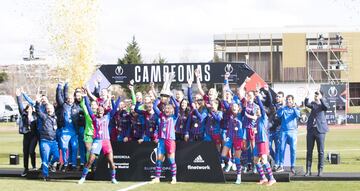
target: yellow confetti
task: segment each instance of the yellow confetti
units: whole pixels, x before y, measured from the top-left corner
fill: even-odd
[[[98,25],[98,15],[99,7],[98,0],[55,0],[52,8],[49,25],[50,40],[56,57],[56,61],[61,71],[61,76],[65,79],[69,79],[72,88],[83,86],[90,76],[94,71],[95,64],[95,48],[97,39],[96,36]]]

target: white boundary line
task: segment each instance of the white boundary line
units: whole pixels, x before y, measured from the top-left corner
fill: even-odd
[[[127,191],[140,187],[145,185],[149,183],[150,182],[144,182],[136,184],[135,184],[125,188],[118,190],[116,191]]]

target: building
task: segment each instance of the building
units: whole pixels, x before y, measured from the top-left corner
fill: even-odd
[[[30,59],[26,58],[19,60],[17,63],[5,65],[0,65],[0,71],[6,72],[8,76],[8,80],[0,84],[0,94],[16,96],[15,95],[16,88],[23,88],[26,93],[34,99],[37,93],[46,95],[51,98],[55,97],[55,92],[56,86],[59,80],[65,80],[61,76],[57,66],[52,63],[54,63],[53,59],[48,57],[43,58]],[[54,102],[54,99],[50,100]]]
[[[325,84],[345,86],[346,92],[342,92],[346,97],[347,102],[346,107],[346,113],[360,113],[360,75],[357,73],[360,72],[360,27],[314,26],[305,26],[303,27],[265,28],[245,29],[238,29],[230,33],[214,35],[214,60],[233,62],[237,62],[242,61],[247,63],[267,82],[276,90],[285,90],[285,94],[293,94],[302,100],[306,86],[310,85],[312,89],[316,89]]]

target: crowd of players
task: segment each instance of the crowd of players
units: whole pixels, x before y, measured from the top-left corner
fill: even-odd
[[[193,81],[188,81],[187,91],[176,91],[175,96],[162,94],[158,95],[152,82],[148,93],[136,92],[136,84],[130,83],[128,87],[131,93],[131,99],[115,99],[106,88],[100,89],[100,79],[95,82],[95,90],[91,91],[87,88],[76,88],[73,94],[69,92],[69,83],[59,83],[56,92],[56,103],[50,104],[46,96],[38,94],[33,101],[22,89],[17,89],[16,94],[21,116],[20,121],[20,131],[24,136],[23,143],[25,176],[29,170],[28,159],[30,154],[32,167],[36,170],[35,155],[35,148],[38,142],[42,164],[41,168],[44,180],[49,181],[49,170],[54,171],[58,170],[63,171],[81,170],[83,172],[79,184],[84,182],[89,171],[96,170],[94,163],[101,150],[110,162],[112,183],[117,183],[111,141],[127,142],[134,141],[139,143],[151,141],[157,143],[158,147],[155,176],[151,183],[160,183],[162,164],[166,156],[170,163],[172,175],[172,183],[176,183],[175,141],[211,141],[215,143],[224,171],[236,170],[237,176],[236,184],[241,184],[241,172],[257,172],[261,178],[258,184],[271,185],[276,182],[273,175],[273,171],[279,172],[284,171],[284,155],[286,144],[290,145],[291,172],[295,174],[295,169],[297,134],[297,120],[300,116],[300,111],[294,102],[294,98],[291,94],[285,97],[283,92],[272,93],[266,84],[263,88],[258,85],[255,91],[246,91],[245,87],[251,78],[246,79],[235,92],[231,91],[228,81],[230,74],[225,74],[222,97],[213,87],[207,93],[203,92],[199,71],[195,69],[195,74],[198,93],[192,94]],[[25,108],[22,103],[23,98],[29,103]],[[315,99],[321,99],[321,93],[317,92]],[[76,160],[80,154],[80,167]],[[273,159],[271,167],[269,158]]]

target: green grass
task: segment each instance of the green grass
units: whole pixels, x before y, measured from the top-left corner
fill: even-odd
[[[149,184],[142,187],[135,189],[139,191],[142,190],[146,191],[147,190],[165,191],[170,190],[175,191],[179,190],[206,191],[214,190],[219,191],[244,190],[251,190],[251,191],[255,190],[278,191],[282,190],[286,191],[290,190],[295,191],[314,190],[318,191],[345,190],[359,190],[360,183],[355,181],[351,182],[333,182],[317,181],[319,182],[311,181],[296,181],[298,182],[282,183],[277,183],[270,187],[265,186],[250,182],[243,183],[240,185],[236,185],[232,183],[222,184],[197,183],[179,183],[175,185],[172,185],[168,183],[162,183],[158,185],[151,185]]]
[[[138,190],[215,190],[219,191],[224,190],[242,189],[247,190],[311,190],[360,190],[360,182],[346,181],[325,182],[321,181],[297,181],[288,183],[278,183],[271,187],[259,186],[254,183],[244,183],[241,185],[235,185],[230,183],[224,184],[192,183],[179,183],[176,185],[170,185],[167,181],[158,185],[147,185],[134,189]],[[360,172],[360,126],[357,130],[348,128],[344,129],[333,129],[326,135],[326,142],[325,153],[332,152],[339,152],[341,157],[341,164],[337,165],[325,164],[325,172]],[[26,180],[18,178],[0,178],[0,190],[24,190],[26,187],[28,191],[43,190],[49,191],[54,190],[58,191],[65,190],[116,190],[127,187],[131,185],[137,184],[137,182],[122,182],[118,185],[114,185],[107,181],[88,181],[83,185],[77,185],[75,180],[59,180],[51,182],[44,182],[40,180]],[[17,133],[16,125],[13,123],[5,124],[0,122],[0,168],[22,168],[22,136]],[[306,130],[303,128],[299,129],[297,152],[297,166],[304,166],[306,153]],[[16,153],[20,154],[20,165],[9,165],[9,153]],[[315,146],[314,151],[314,158],[313,171],[316,171],[317,155]],[[38,157],[37,162],[39,168],[40,160]]]
[[[25,190],[30,191],[66,191],[68,190],[87,191],[93,190],[100,191],[116,190],[127,187],[136,183],[132,182],[122,182],[116,186],[109,181],[87,181],[82,185],[78,185],[76,180],[56,180],[49,182],[45,182],[41,180],[27,180],[20,178],[0,178],[0,190],[5,191],[21,191]]]
[[[340,182],[310,181],[296,181],[298,182],[282,183],[277,183],[271,187],[261,186],[254,183],[243,183],[240,185],[235,185],[231,183],[221,184],[199,183],[177,183],[176,185],[172,185],[167,182],[163,182],[159,184],[153,185],[148,184],[134,189],[140,191],[168,191],[170,190],[175,191],[179,190],[209,191],[214,190],[218,191],[239,190],[251,190],[282,191],[293,190],[297,191],[312,190],[322,191],[355,190],[359,190],[360,183],[355,181]],[[73,180],[57,180],[49,182],[44,182],[40,180],[26,180],[18,178],[0,178],[0,190],[11,190],[15,191],[19,190],[36,191],[40,190],[49,191],[57,191],[74,190],[83,191],[94,190],[98,191],[117,190],[128,187],[139,183],[136,182],[121,182],[117,185],[110,184],[110,181],[88,181],[81,185],[76,184],[77,181]]]
[[[16,129],[17,127],[17,126],[16,122],[0,122],[0,129],[3,128],[12,128]]]

